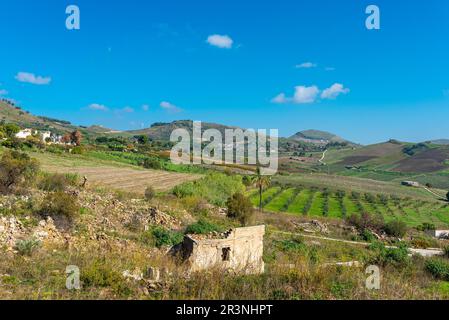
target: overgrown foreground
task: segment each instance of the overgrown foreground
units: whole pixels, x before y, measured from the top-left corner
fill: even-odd
[[[403,226],[396,224],[382,226],[386,231],[397,236],[382,236],[380,240],[374,237],[380,222],[365,214],[347,221],[326,219],[310,224],[311,218],[306,215],[289,215],[281,213],[259,213],[254,216],[243,215],[248,209],[244,196],[235,196],[246,191],[240,175],[211,174],[197,182],[188,182],[167,193],[157,193],[149,187],[144,196],[81,186],[84,182],[75,176],[39,172],[36,165],[33,172],[6,171],[20,174],[7,189],[5,182],[9,176],[3,170],[0,181],[4,187],[0,200],[0,299],[444,299],[449,298],[449,258],[443,257],[427,259],[408,256],[407,246],[445,248],[448,242],[432,240],[417,229],[409,229],[403,234]],[[237,275],[216,269],[192,275],[180,260],[168,254],[169,249],[182,241],[184,233],[203,233],[223,231],[243,224],[267,224],[267,231],[264,247],[265,275]],[[369,265],[378,265],[381,271],[380,290],[367,290],[365,268]],[[336,242],[298,235],[304,232],[304,222],[321,228],[307,231],[317,236],[371,242],[368,246]],[[80,271],[81,290],[66,289],[66,266],[77,266]],[[2,159],[3,169],[19,166],[31,160],[16,154]],[[359,267],[334,266],[334,262],[359,261]],[[149,268],[160,270],[161,280],[154,281]],[[235,215],[226,215],[224,207],[229,207]],[[387,248],[386,243],[397,248]]]

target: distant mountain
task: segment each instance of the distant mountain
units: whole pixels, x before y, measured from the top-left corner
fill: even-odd
[[[449,139],[438,139],[436,140],[432,140],[431,142],[432,144],[445,145],[449,145]]]
[[[354,143],[344,139],[334,134],[328,132],[316,130],[306,130],[297,133],[289,138],[291,140],[304,142],[316,144],[321,145],[325,145],[329,143],[335,142],[342,143],[347,143],[351,145],[355,145]]]

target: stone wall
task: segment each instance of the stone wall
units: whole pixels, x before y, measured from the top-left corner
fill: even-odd
[[[263,240],[265,232],[265,226],[254,226],[256,227],[239,228],[233,229],[224,234],[213,237],[204,236],[188,235],[185,237],[183,245],[183,255],[190,265],[191,271],[198,271],[210,268],[217,267],[232,271],[250,274],[259,274],[264,272],[264,263],[262,259],[263,253]]]

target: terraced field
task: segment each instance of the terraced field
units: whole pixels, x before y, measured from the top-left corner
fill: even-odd
[[[136,166],[111,160],[103,160],[90,157],[86,155],[74,155],[43,153],[30,153],[32,157],[37,158],[45,171],[59,173],[76,173],[82,177],[86,176],[90,185],[96,185],[113,189],[139,193],[143,193],[147,186],[152,186],[158,191],[166,191],[181,183],[196,180],[202,177],[200,174],[180,173],[157,170],[151,170]]]
[[[407,197],[401,198],[396,196],[380,195],[368,193],[363,193],[340,191],[333,192],[326,189],[310,188],[283,188],[276,186],[263,191],[262,202],[265,211],[275,212],[313,217],[325,217],[342,219],[353,214],[359,214],[365,212],[382,215],[386,221],[390,221],[394,219],[402,220],[410,226],[417,226],[425,222],[432,223],[441,227],[445,227],[449,226],[449,204],[443,202],[429,201]],[[259,197],[256,190],[250,193],[250,198],[255,206],[259,206]]]

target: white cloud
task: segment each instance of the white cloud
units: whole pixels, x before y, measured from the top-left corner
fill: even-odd
[[[105,106],[100,104],[93,103],[88,106],[88,109],[98,111],[106,111],[110,110]]]
[[[173,113],[177,113],[183,111],[180,108],[175,105],[168,102],[164,101],[160,103],[160,107],[169,112]]]
[[[293,97],[288,97],[283,93],[279,94],[274,98],[272,100],[273,103],[281,104],[288,103],[303,104],[307,104],[315,102],[318,96],[320,91],[317,86],[312,86],[308,87],[304,86],[295,86],[295,92]]]
[[[7,95],[8,93],[8,91],[3,89],[0,89],[0,95]]]
[[[296,86],[294,95],[291,97],[286,96],[284,93],[281,93],[271,100],[272,103],[281,104],[289,103],[300,104],[308,104],[313,103],[317,101],[320,96],[322,100],[323,99],[335,99],[341,94],[346,94],[350,92],[349,88],[345,88],[342,84],[336,83],[330,87],[322,91],[316,86],[309,86],[311,87],[303,86]]]
[[[213,34],[215,35],[210,35],[207,40],[207,41],[210,45],[215,46],[219,48],[223,48],[228,49],[232,48],[233,44],[234,41],[227,35],[223,35]]]
[[[304,62],[304,63],[296,65],[296,68],[301,68],[305,69],[318,67],[317,66],[317,64],[310,62]]]
[[[133,113],[134,111],[134,109],[128,106],[124,108],[120,111],[122,111],[126,113]]]
[[[141,107],[143,111],[148,111],[150,107],[148,106],[150,105],[145,104],[143,105],[141,106],[143,107]]]
[[[51,77],[47,77],[37,76],[35,74],[26,72],[19,72],[15,77],[15,79],[21,82],[34,84],[37,85],[46,85],[50,84],[51,80]]]
[[[299,104],[304,104],[316,102],[315,101],[320,91],[317,86],[305,87],[307,86],[298,86],[296,87],[295,88],[295,93],[293,98],[293,102]]]
[[[288,101],[288,100],[285,94],[283,93],[281,93],[271,100],[272,103],[280,104],[287,103]]]
[[[341,94],[346,94],[350,92],[350,90],[349,89],[344,87],[342,84],[336,83],[331,86],[331,87],[326,89],[322,92],[321,97],[323,99],[335,99]]]

